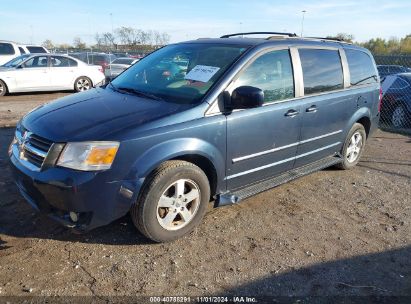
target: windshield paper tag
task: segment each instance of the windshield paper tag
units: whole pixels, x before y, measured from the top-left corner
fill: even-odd
[[[208,82],[219,70],[220,69],[219,67],[215,67],[202,65],[196,65],[185,77],[185,79],[188,80],[204,82]]]

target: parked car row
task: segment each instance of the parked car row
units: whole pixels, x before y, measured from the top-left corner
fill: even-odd
[[[381,80],[383,80],[386,76],[400,73],[404,73],[411,72],[411,68],[399,65],[377,65],[377,67]]]
[[[24,54],[37,53],[49,53],[49,51],[45,48],[41,46],[31,45],[24,45],[9,41],[1,41],[0,39],[0,66],[9,61],[19,56]]]
[[[89,65],[75,58],[66,55],[43,53],[41,54],[26,54],[18,56],[0,67],[0,96],[10,93],[21,92],[46,91],[68,90],[83,91],[104,83],[105,77],[101,67],[97,65]]]
[[[407,73],[403,73],[387,76],[383,79],[382,84],[383,98],[381,108],[381,121],[395,128],[411,127],[411,72]]]
[[[109,64],[108,68],[105,69],[105,75],[107,79],[111,80],[118,76],[120,74],[127,69],[132,65],[139,61],[139,59],[127,57],[120,57],[122,58],[117,58]]]

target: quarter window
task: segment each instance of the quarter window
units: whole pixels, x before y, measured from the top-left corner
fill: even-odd
[[[31,53],[45,53],[46,51],[43,47],[31,46],[27,46],[28,51]]]
[[[236,81],[236,87],[245,86],[251,86],[259,88],[264,91],[264,101],[265,103],[287,99],[294,97],[294,84],[292,66],[289,51],[287,50],[280,50],[276,51],[273,51],[260,56],[244,70]]]
[[[350,82],[352,86],[365,84],[376,83],[377,81],[377,73],[374,66],[373,62],[370,56],[364,52],[356,50],[345,49],[345,52],[347,59],[350,72]],[[381,69],[384,73],[385,66]]]
[[[340,56],[338,50],[316,49],[299,49],[299,52],[303,71],[304,89],[305,95],[313,94],[341,89],[343,88],[343,74]]]
[[[9,43],[0,43],[0,55],[14,55],[15,53],[13,45]]]

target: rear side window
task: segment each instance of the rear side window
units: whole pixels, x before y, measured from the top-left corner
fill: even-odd
[[[303,71],[304,89],[305,96],[306,95],[336,90],[343,88],[343,74],[340,56],[338,50],[314,49],[299,49],[299,52]]]
[[[44,48],[35,46],[27,46],[27,50],[28,49],[30,53],[46,53],[46,50]]]
[[[259,88],[264,91],[264,101],[265,103],[287,99],[294,97],[294,83],[292,66],[289,51],[287,50],[277,50],[279,51],[274,51],[261,55],[244,70],[236,81],[236,87],[245,86],[251,86]]]
[[[347,58],[350,74],[350,83],[352,86],[365,84],[376,83],[377,81],[377,74],[373,62],[371,58],[367,53],[360,51],[356,50],[352,50],[346,49],[345,52]],[[381,67],[381,71],[384,73],[387,67]]]
[[[72,67],[77,66],[77,62],[69,58],[60,56],[52,56],[51,58],[51,62],[53,67]]]
[[[401,90],[409,88],[410,86],[407,81],[404,80],[400,78],[397,78],[393,84],[391,85],[390,90]]]
[[[26,53],[24,49],[22,47],[18,47],[19,50],[21,54],[25,54]]]
[[[0,43],[0,55],[14,55],[15,53],[15,51],[12,44],[8,43]]]

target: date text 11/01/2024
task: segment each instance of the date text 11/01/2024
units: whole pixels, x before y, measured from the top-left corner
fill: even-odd
[[[199,303],[258,303],[257,299],[254,297],[235,296],[231,297],[221,296],[210,296],[188,297],[180,296],[182,297],[168,296],[164,296],[162,297],[150,297],[150,303],[192,303],[190,302]]]

